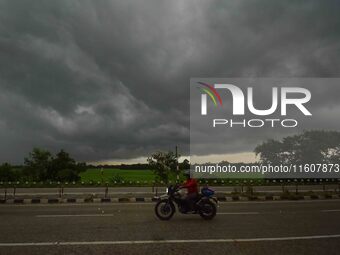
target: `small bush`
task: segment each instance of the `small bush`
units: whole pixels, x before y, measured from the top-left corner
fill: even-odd
[[[119,183],[123,183],[121,182],[125,181],[123,177],[122,176],[118,174],[114,174],[112,178],[109,180],[113,183],[116,183],[114,182]]]

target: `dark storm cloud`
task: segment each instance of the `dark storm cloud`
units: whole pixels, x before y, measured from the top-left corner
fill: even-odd
[[[20,162],[34,145],[54,150],[65,148],[80,160],[94,160],[128,158],[144,156],[157,149],[171,149],[178,143],[184,155],[188,152],[189,130],[189,78],[194,77],[260,77],[273,76],[290,77],[294,76],[333,77],[339,75],[339,1],[153,1],[21,1],[9,0],[0,2],[0,161]],[[252,151],[254,144],[235,140],[237,151]],[[323,93],[324,98],[319,98],[320,102],[330,95]]]

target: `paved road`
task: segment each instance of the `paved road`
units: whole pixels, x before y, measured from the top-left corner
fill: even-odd
[[[155,192],[162,193],[165,191],[165,187],[160,187],[152,189],[151,187],[110,187],[108,190],[108,195],[111,197],[125,197],[134,196],[149,197],[154,196]],[[21,198],[41,197],[39,198],[58,197],[59,195],[59,188],[17,188],[15,193],[16,197]],[[87,195],[94,194],[98,197],[103,197],[105,193],[105,187],[76,188],[72,188],[64,187],[64,197],[83,197]],[[320,192],[325,190],[328,191],[338,191],[339,187],[338,185],[331,184],[323,186],[319,185],[300,185],[298,188],[299,192],[314,191]],[[282,186],[257,186],[253,188],[255,192],[266,193],[278,193],[282,192]],[[231,187],[217,186],[212,188],[218,193],[230,193],[236,189],[240,192],[241,187]],[[288,185],[283,188],[295,193],[295,185]],[[7,189],[7,194],[10,198],[13,197],[14,188]],[[0,190],[0,197],[4,197],[4,191],[5,191],[2,187]]]
[[[217,217],[212,221],[204,221],[196,215],[184,215],[176,214],[170,222],[162,222],[155,218],[152,203],[138,204],[78,204],[70,205],[66,204],[56,205],[0,205],[0,254],[194,254],[328,254],[339,254],[340,248],[340,199],[330,201],[268,202],[236,202],[220,204]]]

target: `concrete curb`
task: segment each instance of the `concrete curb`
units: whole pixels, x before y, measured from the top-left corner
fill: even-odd
[[[76,204],[85,203],[132,203],[157,202],[159,198],[143,197],[122,197],[120,198],[67,198],[63,199],[57,198],[42,199],[38,198],[26,199],[19,198],[13,199],[0,199],[0,204],[55,204],[62,203],[67,204],[67,203],[71,204],[78,203]],[[243,201],[285,201],[310,200],[323,200],[340,199],[340,194],[326,195],[316,195],[315,194],[308,196],[294,196],[290,197],[274,196],[252,196],[250,197],[233,195],[235,196],[219,196],[215,198],[220,202],[224,202]]]

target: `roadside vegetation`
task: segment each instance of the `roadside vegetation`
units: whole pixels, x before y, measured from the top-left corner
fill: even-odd
[[[87,168],[85,163],[78,163],[66,152],[62,150],[55,155],[52,155],[49,151],[37,148],[34,148],[32,152],[29,153],[28,157],[24,159],[24,166],[12,166],[6,162],[0,166],[0,180],[4,182],[13,182],[18,181],[27,182],[38,182],[53,181],[66,182],[64,181],[73,182],[80,181],[80,173],[84,172]]]
[[[119,183],[133,181],[138,181],[143,182],[145,181],[150,182],[155,179],[155,174],[150,170],[123,169],[115,168],[107,168],[103,169],[99,168],[89,168],[84,172],[80,173],[81,181],[86,183],[93,182],[100,182],[104,183],[109,182],[115,183],[113,182]]]
[[[0,164],[0,186],[11,184],[19,185],[25,185],[38,184],[42,186],[70,183],[74,185],[151,185],[160,184],[164,185],[183,181],[182,170],[190,168],[190,162],[186,159],[181,162],[177,162],[178,156],[171,152],[155,152],[150,156],[145,164],[119,165],[101,165],[95,166],[84,163],[78,162],[74,159],[66,151],[61,150],[54,155],[50,152],[44,149],[34,148],[24,160],[24,164],[20,166],[12,166],[7,163]],[[300,134],[286,137],[281,140],[268,140],[257,146],[254,151],[261,160],[257,163],[280,164],[323,163],[340,163],[340,132],[332,131],[321,131],[313,130],[311,131],[306,131]],[[261,185],[281,185],[286,184],[291,185],[314,184],[328,182],[339,183],[339,179],[286,179],[282,180],[248,179],[211,179],[207,180],[203,179],[199,180],[201,184],[206,183],[212,185],[235,185],[243,187]]]
[[[62,150],[55,155],[44,149],[34,148],[24,160],[24,165],[20,166],[13,166],[7,163],[0,164],[0,185],[11,183],[10,184],[43,185],[55,185],[59,183],[68,183],[86,185],[111,184],[120,184],[127,185],[132,184],[149,185],[153,183],[165,183],[176,180],[177,173],[168,169],[160,172],[156,166],[150,162],[143,164],[133,164],[129,165],[123,164],[114,166],[110,165],[101,165],[95,166],[84,163],[77,162],[66,152]],[[185,167],[190,168],[189,161],[185,160],[178,164],[181,170]],[[167,157],[174,154],[171,152],[164,153],[159,152],[152,155],[164,155]],[[154,160],[160,160],[160,158]],[[181,179],[183,177],[179,175]]]

